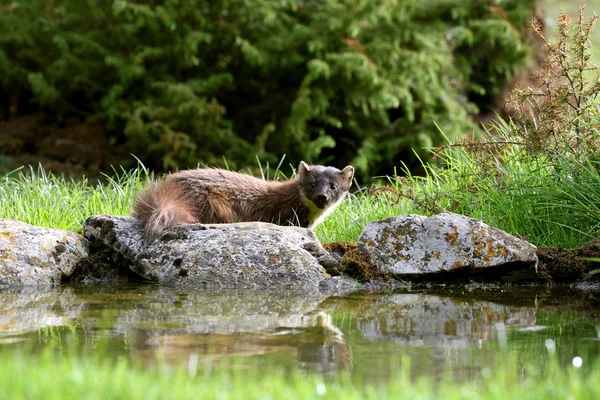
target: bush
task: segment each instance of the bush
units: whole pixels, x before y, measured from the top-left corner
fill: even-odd
[[[466,0],[425,1],[399,0],[343,0],[323,2],[310,0],[226,0],[215,2],[192,0],[53,0],[15,0],[0,7],[0,95],[3,115],[41,110],[58,120],[73,116],[103,122],[114,143],[123,143],[151,168],[170,169],[203,163],[220,164],[224,156],[234,169],[252,163],[255,156],[272,163],[286,153],[289,161],[352,163],[363,177],[388,172],[401,161],[415,160],[410,148],[418,149],[443,143],[437,123],[451,140],[476,129],[471,117],[492,104],[516,69],[524,65],[529,48],[525,43],[525,25],[534,8],[534,0]]]
[[[593,30],[597,17],[586,20],[583,8],[575,24],[564,12],[557,21],[559,35],[553,42],[542,35],[538,24],[534,21],[532,27],[548,54],[547,61],[535,74],[538,84],[514,89],[509,102],[516,112],[511,120],[499,120],[480,138],[465,138],[438,149],[436,154],[442,161],[443,167],[425,164],[426,177],[392,178],[392,188],[386,188],[385,195],[395,199],[396,203],[409,200],[419,213],[431,214],[443,211],[451,211],[483,219],[491,225],[522,236],[539,246],[580,246],[600,236],[600,208],[596,199],[600,197],[600,131],[600,68],[592,62],[589,39]]]
[[[600,123],[600,106],[598,102],[600,91],[600,69],[593,61],[590,50],[592,33],[598,17],[594,15],[590,20],[586,20],[584,12],[585,8],[581,7],[578,20],[573,27],[571,18],[563,11],[557,21],[558,39],[553,43],[545,37],[539,24],[534,20],[531,27],[532,32],[538,37],[548,55],[546,64],[533,75],[538,87],[515,87],[509,98],[509,104],[514,111],[515,132],[530,154],[541,154],[551,157],[568,155],[586,161],[590,155],[596,155],[600,150],[600,137],[598,133],[598,127]]]

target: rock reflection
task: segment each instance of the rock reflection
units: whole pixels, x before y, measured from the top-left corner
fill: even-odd
[[[166,362],[170,364],[179,364],[199,357],[199,361],[205,366],[209,366],[238,357],[252,357],[273,356],[277,353],[282,353],[282,358],[287,365],[294,359],[297,366],[324,373],[331,373],[341,369],[351,368],[351,354],[349,346],[344,342],[343,333],[331,324],[331,317],[322,313],[311,315],[305,315],[299,318],[283,320],[280,326],[257,330],[231,331],[227,333],[194,333],[148,330],[138,330],[130,334],[130,357],[134,360],[141,360],[145,363]],[[264,359],[265,364],[269,365],[269,361]]]
[[[456,379],[476,379],[481,368],[494,362],[501,348],[507,343],[507,331],[513,326],[534,325],[536,321],[536,309],[532,301],[529,306],[510,306],[474,298],[469,300],[452,297],[415,293],[387,294],[372,298],[367,302],[361,305],[356,314],[356,329],[370,346],[353,346],[355,373],[371,379],[390,379],[405,357],[410,357],[411,376],[426,375],[440,380],[449,370]],[[368,366],[364,367],[364,360],[368,360]],[[331,307],[331,301],[327,301]]]
[[[171,288],[142,285],[131,287],[43,287],[0,290],[0,344],[9,345],[26,339],[34,348],[50,344],[54,346],[75,345],[83,352],[102,351],[112,354],[127,354],[132,361],[152,365],[160,361],[172,364],[186,364],[196,357],[199,363],[212,363],[239,357],[257,357],[279,353],[286,363],[327,373],[351,367],[351,353],[341,330],[335,327],[330,316],[317,309],[326,296],[318,292],[298,292],[238,291],[232,290],[189,292]],[[65,331],[62,335],[57,331],[44,334],[50,328]]]
[[[483,367],[493,365],[504,348],[517,351],[524,360],[553,352],[570,362],[577,355],[585,361],[598,354],[598,310],[596,298],[587,293],[536,289],[484,290],[478,292],[457,288],[420,288],[394,293],[357,293],[340,296],[327,296],[318,292],[225,290],[213,291],[137,285],[133,286],[70,286],[0,290],[0,347],[31,345],[34,350],[49,347],[109,358],[127,357],[135,363],[152,366],[161,361],[193,370],[205,368],[228,368],[232,359],[243,368],[305,368],[327,374],[352,368],[352,376],[379,381],[391,379],[408,358],[412,375],[440,377],[449,372],[461,379],[476,378]]]
[[[147,307],[123,310],[114,325],[114,330],[129,338],[131,358],[150,363],[160,361],[175,364],[188,361],[200,355],[200,362],[211,363],[234,357],[260,356],[281,352],[287,360],[296,360],[297,365],[326,373],[351,366],[350,350],[344,339],[343,332],[333,325],[331,317],[316,310],[325,297],[317,293],[289,292],[267,293],[222,291],[218,293],[179,293],[163,289]]]
[[[532,307],[514,307],[483,301],[466,301],[445,297],[421,294],[396,294],[380,297],[370,308],[359,312],[357,326],[366,338],[392,341],[407,346],[427,346],[445,348],[467,348],[482,341],[502,339],[503,333],[510,326],[530,326],[536,323],[536,309]]]
[[[48,286],[42,287],[8,288],[0,290],[0,337],[4,338],[3,343],[10,343],[9,337],[36,331],[41,328],[50,327],[71,326],[81,314],[84,305],[79,302],[76,296],[70,288]]]

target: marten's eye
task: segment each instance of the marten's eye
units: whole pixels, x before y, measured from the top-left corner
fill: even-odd
[[[315,186],[317,186],[315,182],[311,182],[313,183],[310,183],[309,187],[310,185],[310,189],[311,188],[313,189],[317,187]]]
[[[337,189],[337,185],[335,183],[331,183],[330,186],[331,190],[335,190]]]

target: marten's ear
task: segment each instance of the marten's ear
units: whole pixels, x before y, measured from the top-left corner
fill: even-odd
[[[346,166],[342,171],[341,173],[343,181],[347,182],[350,184],[347,186],[350,186],[354,175],[354,168],[351,166]]]
[[[309,173],[310,169],[310,166],[308,165],[303,161],[301,161],[298,170],[298,176],[301,177],[305,176]]]

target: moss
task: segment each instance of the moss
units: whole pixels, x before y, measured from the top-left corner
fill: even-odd
[[[389,279],[389,277],[380,271],[371,264],[369,258],[359,253],[357,242],[336,242],[323,245],[327,251],[340,256],[339,262],[343,265],[343,272],[347,275],[361,282],[367,282],[384,279]]]
[[[571,249],[566,249],[554,247],[546,248],[538,248],[537,253],[539,260],[538,273],[541,278],[545,280],[557,283],[566,283],[584,279],[595,280],[599,279],[598,274],[594,275],[588,276],[591,271],[600,268],[600,263],[594,259],[600,260],[600,240],[594,240],[589,243],[579,248]]]

